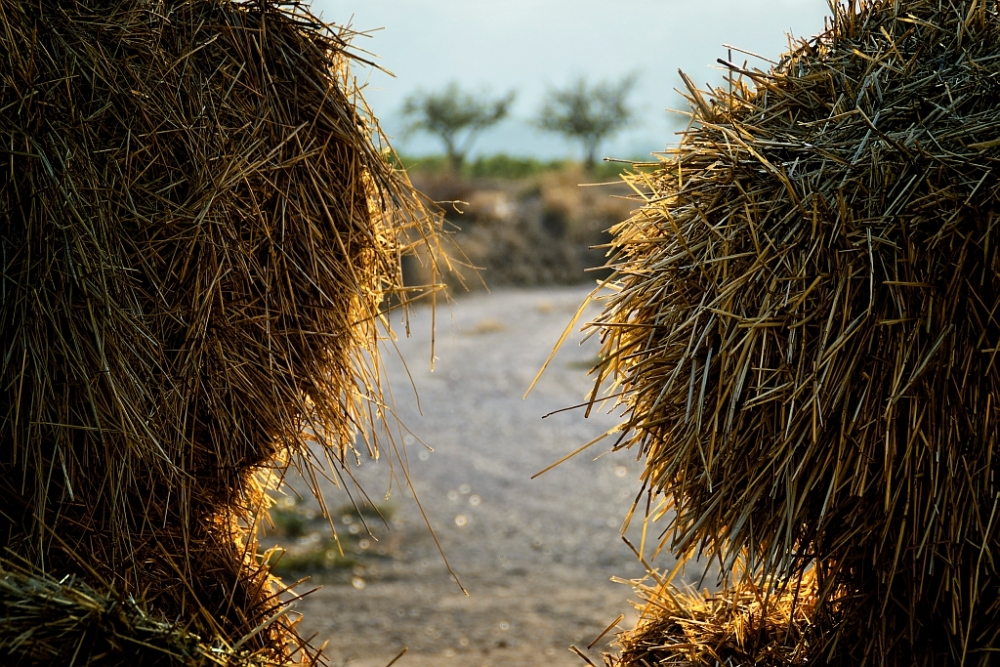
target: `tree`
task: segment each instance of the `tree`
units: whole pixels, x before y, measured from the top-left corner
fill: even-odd
[[[565,88],[549,90],[537,117],[536,124],[543,129],[563,134],[582,143],[584,151],[584,166],[589,172],[594,166],[598,147],[601,142],[617,133],[632,121],[635,113],[625,104],[636,84],[637,76],[633,73],[616,83],[602,82],[589,85],[582,76]]]
[[[477,97],[460,89],[457,83],[451,82],[442,91],[429,93],[418,91],[404,101],[402,114],[410,119],[406,129],[408,133],[423,131],[437,136],[444,144],[450,167],[457,172],[460,168],[471,145],[481,131],[498,123],[508,115],[509,109],[515,97],[515,92],[511,91],[499,97],[491,99],[483,95]]]

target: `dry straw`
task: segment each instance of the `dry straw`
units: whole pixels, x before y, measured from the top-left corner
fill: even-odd
[[[633,665],[648,667],[656,665],[676,665],[680,667],[708,667],[738,665],[753,665],[759,667],[795,667],[815,664],[819,649],[824,645],[824,634],[831,626],[829,617],[820,618],[815,615],[815,598],[810,592],[815,583],[811,570],[795,585],[786,587],[776,596],[770,586],[744,581],[715,593],[671,590],[670,584],[662,581],[651,587],[638,582],[636,589],[643,604],[639,621],[635,630],[619,635],[620,654],[605,656],[608,667]]]
[[[1000,640],[1000,487],[995,476],[1000,415],[1000,237],[1000,18],[995,0],[872,0],[832,6],[833,18],[818,38],[798,42],[768,72],[721,60],[731,74],[725,86],[705,93],[687,81],[692,124],[653,175],[636,175],[632,182],[649,193],[642,208],[614,230],[615,288],[598,323],[605,344],[597,382],[625,394],[626,420],[619,447],[633,447],[646,458],[644,482],[667,501],[669,524],[662,545],[684,556],[703,551],[723,564],[723,574],[745,567],[744,582],[793,582],[814,566],[818,612],[839,608],[840,620],[816,655],[837,665],[986,664]]]
[[[45,574],[77,576],[103,594],[140,600],[152,616],[177,621],[185,632],[237,642],[276,661],[304,655],[277,597],[279,589],[257,557],[253,529],[267,503],[265,489],[270,473],[297,462],[312,480],[319,457],[341,466],[356,448],[376,453],[363,428],[383,413],[377,357],[378,319],[390,293],[398,304],[419,294],[402,288],[398,259],[411,243],[435,244],[436,227],[410,186],[384,160],[378,126],[360,98],[350,74],[349,32],[324,24],[296,2],[217,0],[100,0],[89,2],[6,0],[0,4],[0,354],[0,532],[4,546]]]
[[[77,667],[271,667],[279,665],[259,652],[251,652],[217,637],[210,641],[184,630],[182,626],[149,616],[132,597],[112,597],[96,591],[84,582],[69,575],[57,580],[42,573],[27,571],[7,563],[0,579],[0,650],[4,651],[5,663],[24,667],[31,666],[71,665]]]

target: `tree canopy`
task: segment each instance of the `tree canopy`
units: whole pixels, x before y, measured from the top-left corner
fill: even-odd
[[[593,168],[599,144],[625,127],[634,119],[634,112],[627,104],[627,100],[635,86],[637,78],[634,73],[616,82],[607,81],[590,84],[582,76],[563,88],[557,88],[549,90],[536,119],[536,125],[543,129],[563,134],[582,143],[584,151],[584,166],[589,170]]]
[[[460,169],[473,142],[481,131],[498,123],[506,117],[515,97],[515,91],[510,91],[498,97],[490,97],[484,93],[477,95],[461,90],[457,82],[452,82],[440,91],[434,92],[416,91],[403,102],[402,114],[409,119],[406,131],[410,133],[421,131],[437,136],[444,145],[450,166],[455,172]]]

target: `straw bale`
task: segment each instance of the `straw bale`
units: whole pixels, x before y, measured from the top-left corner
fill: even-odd
[[[667,502],[668,527],[661,546],[687,556],[700,550],[721,562],[724,575],[745,566],[747,579],[791,582],[812,566],[821,584],[817,609],[825,609],[835,591],[845,591],[843,621],[829,637],[829,660],[884,665],[985,663],[1000,640],[1000,512],[996,453],[1000,412],[1000,262],[996,234],[1000,213],[1000,20],[995,1],[869,0],[837,5],[823,34],[797,43],[766,72],[722,59],[730,74],[723,87],[701,92],[686,78],[692,120],[677,149],[667,152],[654,175],[636,174],[633,183],[649,193],[642,207],[614,230],[615,288],[596,326],[605,340],[597,383],[623,395],[625,422],[619,447],[635,447],[645,458],[644,482]]]
[[[323,23],[296,2],[221,0],[4,0],[0,5],[0,239],[3,270],[0,292],[0,533],[3,545],[48,574],[77,576],[91,585],[148,600],[151,612],[206,637],[243,637],[277,612],[277,588],[257,555],[253,530],[268,502],[265,489],[285,465],[346,464],[349,456],[378,453],[362,427],[383,414],[377,355],[377,321],[388,293],[404,303],[415,294],[402,288],[398,260],[409,242],[435,244],[436,225],[410,186],[385,160],[381,135],[350,74],[350,32]],[[282,647],[288,624],[278,621],[250,641],[249,648]]]
[[[5,563],[0,570],[0,653],[5,665],[16,667],[67,665],[78,667],[268,667],[276,664],[264,654],[245,650],[239,645],[228,645],[218,640],[211,644],[178,626],[149,616],[132,597],[120,600],[96,591],[84,582],[70,576],[57,580],[42,573],[30,571]]]
[[[665,581],[652,586],[640,584],[635,588],[643,603],[640,618],[635,629],[619,634],[616,641],[621,651],[616,655],[605,654],[607,667],[674,665],[682,667],[729,667],[742,666],[775,667],[815,665],[824,644],[823,633],[836,622],[829,614],[819,618],[815,613],[815,576],[809,571],[802,580],[778,590],[749,581],[738,582],[717,592],[676,591]]]

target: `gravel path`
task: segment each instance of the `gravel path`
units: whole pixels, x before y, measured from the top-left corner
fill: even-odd
[[[588,291],[579,287],[469,295],[439,309],[435,371],[429,369],[430,311],[420,308],[411,319],[412,337],[397,342],[419,394],[420,411],[401,361],[393,354],[386,364],[398,415],[411,433],[395,437],[418,494],[451,564],[469,593],[467,598],[451,579],[410,494],[400,492],[399,479],[393,479],[387,506],[393,510],[389,531],[372,524],[377,541],[359,541],[366,554],[346,577],[327,574],[312,577],[325,586],[299,603],[303,631],[326,643],[331,664],[355,667],[383,667],[406,646],[409,650],[397,667],[561,666],[585,664],[567,649],[571,643],[584,648],[622,612],[624,628],[635,622],[629,587],[609,580],[642,576],[643,569],[619,536],[619,527],[639,488],[639,466],[629,453],[607,454],[604,442],[532,481],[532,474],[613,427],[618,420],[602,412],[584,420],[582,409],[542,418],[545,414],[582,402],[591,385],[586,370],[597,357],[597,340],[579,346],[579,336],[567,341],[527,400],[521,397]],[[365,461],[354,471],[363,488],[379,502],[400,466]],[[324,492],[331,508],[349,503],[345,492],[328,485]],[[597,663],[606,639],[588,652]]]

